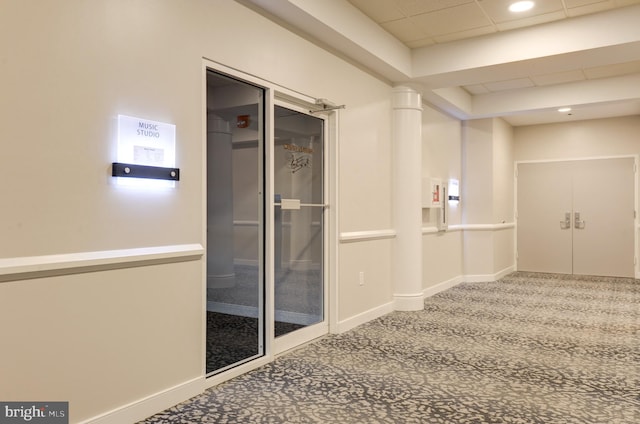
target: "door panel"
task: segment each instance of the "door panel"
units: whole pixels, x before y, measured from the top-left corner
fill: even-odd
[[[274,254],[275,262],[275,337],[280,338],[294,332],[299,333],[312,326],[321,324],[326,327],[325,312],[325,265],[324,245],[325,226],[324,181],[324,121],[319,118],[281,106],[275,106],[274,182],[275,202],[274,218],[275,248]],[[277,346],[284,345],[278,341]]]
[[[581,225],[573,226],[574,274],[608,276],[634,277],[634,162],[633,158],[616,158],[599,160],[575,162],[573,166],[574,172],[574,211],[580,214]]]
[[[262,194],[264,190],[263,160],[264,152],[264,94],[263,89],[229,77],[209,71],[207,75],[207,247],[206,372],[208,376],[219,373],[264,355],[264,226],[263,222],[264,200]]]
[[[524,271],[572,274],[572,243],[571,228],[566,228],[560,222],[565,220],[565,215],[572,212],[572,183],[570,170],[564,162],[552,162],[548,163],[524,163],[518,165],[518,235],[517,240],[518,262],[518,269]]]

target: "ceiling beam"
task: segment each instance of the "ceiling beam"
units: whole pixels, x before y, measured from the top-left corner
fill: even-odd
[[[500,116],[515,113],[519,113],[565,106],[578,107],[584,105],[589,105],[640,99],[640,74],[632,74],[627,76],[576,82],[565,84],[541,87],[536,87],[492,93],[482,94],[473,96],[471,114],[476,117]],[[558,99],[562,99],[560,105]]]
[[[358,62],[374,72],[391,81],[408,81],[411,77],[411,50],[348,2],[343,0],[246,0],[284,21],[289,25],[309,35],[349,58]]]
[[[531,75],[533,70],[543,68],[545,73],[560,72],[576,68],[576,62],[583,68],[623,62],[640,59],[640,5],[637,5],[529,27],[415,49],[413,56],[412,77],[432,88],[479,83],[483,81],[498,81],[502,79]]]

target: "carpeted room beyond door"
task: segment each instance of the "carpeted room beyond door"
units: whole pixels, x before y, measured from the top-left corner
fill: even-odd
[[[416,312],[394,312],[343,334],[329,336],[282,356],[266,366],[210,389],[201,395],[147,419],[145,423],[547,423],[640,423],[640,280],[514,273],[496,282],[462,284],[425,300],[425,310]]]

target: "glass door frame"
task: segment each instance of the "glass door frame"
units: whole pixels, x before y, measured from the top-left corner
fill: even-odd
[[[268,142],[268,137],[266,129],[267,97],[267,89],[261,85],[213,67],[207,66],[205,70],[205,78],[204,85],[206,89],[204,98],[205,126],[203,161],[204,202],[203,225],[205,232],[204,240],[208,239],[210,224],[208,220],[209,199],[212,194],[209,184],[210,158],[208,151],[211,147],[209,137],[209,109],[210,103],[209,76],[217,76],[221,80],[226,80],[233,82],[250,90],[255,88],[257,97],[255,122],[257,123],[256,137],[257,149],[255,162],[257,179],[257,207],[255,211],[257,215],[257,278],[256,297],[257,303],[255,307],[257,316],[256,353],[250,356],[239,356],[237,361],[211,370],[207,366],[208,344],[208,316],[209,307],[208,284],[208,260],[211,250],[207,243],[204,266],[205,270],[204,295],[205,302],[204,345],[204,353],[205,359],[204,374],[205,378],[210,379],[261,359],[267,356],[266,313],[265,297],[267,280],[265,267],[266,261],[265,233],[266,217],[265,187],[267,178],[265,164],[266,146]],[[241,302],[240,307],[254,308],[253,305],[246,305]],[[229,313],[234,314],[223,309],[222,313]],[[249,311],[251,318],[253,312]]]
[[[264,88],[264,194],[264,253],[264,317],[265,327],[263,356],[206,378],[206,324],[203,320],[202,337],[202,375],[205,381],[204,388],[211,387],[260,367],[274,360],[277,354],[330,332],[339,331],[337,277],[339,237],[338,232],[338,208],[337,204],[338,190],[338,112],[334,110],[321,111],[312,113],[309,111],[319,109],[315,98],[284,87],[203,57],[202,66],[202,85],[203,89],[202,104],[202,170],[207,170],[206,149],[207,132],[206,117],[206,77],[209,70]],[[324,236],[324,318],[320,332],[317,327],[321,324],[310,326],[309,334],[304,332],[281,342],[276,346],[274,322],[275,318],[274,287],[275,278],[274,267],[274,150],[275,139],[274,124],[274,110],[276,102],[281,106],[312,115],[324,119],[325,140],[324,153],[325,204],[324,223],[325,227]],[[206,256],[202,262],[203,283],[202,287],[203,305],[202,315],[206,318]],[[202,211],[203,239],[206,239],[206,202],[203,202]],[[206,172],[202,172],[202,198],[206,200]]]
[[[329,120],[325,113],[312,113],[307,105],[301,105],[295,102],[277,96],[274,100],[273,107],[278,106],[322,120],[323,148],[323,201],[324,209],[322,215],[322,238],[322,264],[323,296],[322,321],[276,338],[274,325],[275,316],[267,322],[268,330],[272,337],[273,343],[273,353],[276,355],[329,333],[330,302],[329,273],[330,243],[330,207],[331,203],[330,190],[330,168],[331,150]],[[273,124],[274,135],[268,149],[273,160],[275,153],[275,124]],[[275,313],[275,289],[268,292],[271,297],[270,305],[272,305]],[[271,213],[275,213],[275,199],[273,195],[267,199],[271,204]],[[272,267],[270,275],[275,276],[275,258],[267,265]],[[275,252],[275,237],[271,237],[269,244],[271,251]],[[274,173],[269,172],[271,187],[274,191],[273,179]],[[274,161],[270,160],[270,169],[274,171]]]

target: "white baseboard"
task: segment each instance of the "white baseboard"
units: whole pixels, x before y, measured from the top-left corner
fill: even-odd
[[[458,276],[449,280],[441,282],[433,286],[427,288],[423,290],[423,297],[425,298],[429,297],[453,287],[465,281],[463,276]]]
[[[338,322],[335,329],[335,333],[340,334],[352,329],[360,325],[385,315],[393,311],[394,309],[394,304],[392,301],[354,316],[348,319]]]
[[[494,274],[476,275],[464,275],[464,282],[473,282],[471,283],[480,282],[491,282],[496,281],[509,274],[515,271],[515,265],[506,268]]]
[[[415,296],[394,296],[394,301],[390,302],[369,310],[337,323],[335,333],[342,333],[382,316],[395,310],[419,310],[423,308],[423,302],[425,298],[429,297],[465,282],[487,282],[496,281],[505,276],[515,271],[515,266],[510,266],[494,274],[480,275],[461,275],[434,285],[423,290],[422,294]],[[401,306],[403,308],[410,307],[414,309],[400,309]]]
[[[80,424],[112,424],[133,423],[137,422],[200,394],[205,390],[205,381],[204,377],[198,377],[196,378],[126,405],[81,422]]]

